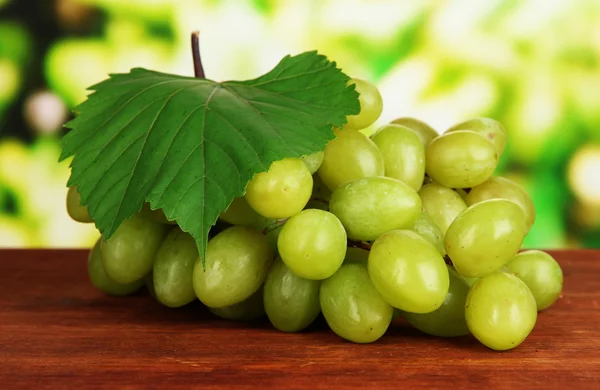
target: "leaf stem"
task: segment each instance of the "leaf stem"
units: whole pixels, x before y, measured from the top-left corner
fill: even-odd
[[[191,39],[192,53],[194,68],[194,74],[196,78],[204,79],[205,75],[200,55],[199,42],[199,31],[194,31],[191,35]]]

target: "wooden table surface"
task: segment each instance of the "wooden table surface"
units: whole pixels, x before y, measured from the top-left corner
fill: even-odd
[[[566,251],[552,252],[563,267],[565,278],[564,295],[555,306],[539,315],[536,327],[527,340],[514,351],[494,352],[483,347],[470,336],[454,339],[435,338],[423,335],[401,322],[394,323],[386,335],[377,342],[369,345],[358,345],[343,341],[328,330],[322,319],[305,332],[297,334],[284,334],[273,329],[264,321],[251,324],[227,322],[214,317],[198,303],[182,309],[168,309],[160,306],[144,292],[125,298],[110,298],[95,290],[87,280],[86,251],[50,250],[0,250],[0,389],[23,388],[162,388],[203,389],[226,388],[295,389],[299,388],[460,389],[506,388],[511,389],[600,389],[600,251]]]

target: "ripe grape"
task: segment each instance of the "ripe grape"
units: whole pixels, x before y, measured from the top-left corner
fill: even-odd
[[[150,203],[146,202],[143,206],[140,212],[143,216],[157,222],[165,224],[175,225],[178,222],[168,220],[162,209],[158,209],[152,210]]]
[[[352,129],[359,130],[367,127],[374,123],[379,117],[383,109],[383,102],[380,92],[374,84],[368,81],[358,78],[352,78],[348,84],[351,85],[355,85],[355,90],[359,93],[360,113],[356,115],[351,115],[347,116],[347,124],[345,127]]]
[[[238,197],[233,199],[233,200],[226,210],[220,214],[220,219],[226,222],[234,225],[251,226],[261,229],[270,223],[272,220],[264,217],[256,212],[248,203],[245,197]]]
[[[306,164],[300,159],[291,158],[287,158],[282,160],[273,162],[268,171],[256,174],[247,185],[245,197],[249,205],[257,212],[264,217],[274,219],[286,218],[296,214],[302,210],[310,198],[312,191],[312,176]]]
[[[508,179],[501,177],[492,177],[483,183],[471,189],[466,198],[467,205],[471,205],[485,200],[498,198],[510,200],[519,205],[523,210],[525,214],[525,219],[526,225],[525,229],[526,233],[530,230],[535,220],[535,208],[530,196],[516,183]]]
[[[390,124],[396,124],[405,126],[409,128],[415,132],[425,147],[435,138],[440,135],[438,132],[426,123],[418,119],[409,117],[403,117],[395,119]]]
[[[422,201],[424,213],[428,215],[440,229],[444,236],[448,228],[457,216],[467,208],[466,204],[459,194],[453,190],[436,183],[431,183],[423,186],[419,192],[419,195]]]
[[[313,174],[318,170],[322,163],[324,156],[324,152],[320,151],[307,156],[302,157],[303,162],[307,165],[307,167],[312,175]]]
[[[354,263],[361,264],[367,266],[369,251],[361,248],[348,247],[346,251],[346,256],[343,262],[347,264],[350,263]]]
[[[311,324],[320,312],[319,291],[321,285],[321,281],[305,279],[296,274],[283,262],[278,258],[273,264],[265,281],[263,294],[265,311],[270,321],[275,328],[285,332],[297,332],[304,329]]]
[[[389,124],[378,129],[371,137],[383,155],[385,168],[385,176],[393,178],[401,181],[408,185],[416,191],[419,191],[423,183],[425,170],[425,149],[417,134],[412,130],[407,127],[399,125]]]
[[[404,311],[419,313],[426,313],[434,311],[440,307],[448,294],[449,286],[449,274],[443,258],[436,248],[415,232],[407,230],[393,230],[380,236],[374,243],[370,251],[368,262],[368,270],[374,285],[383,298],[394,307]]]
[[[198,251],[195,241],[192,236],[175,226],[167,235],[159,248],[154,261],[153,270],[153,282],[154,290],[157,300],[166,306],[171,307],[179,307],[188,304],[197,298],[193,289],[193,269],[198,257]]]
[[[361,178],[368,177],[383,176],[385,172],[384,159],[382,154],[373,141],[361,132],[350,130],[336,130],[337,138],[329,142],[325,148],[323,161],[317,173],[326,186],[332,191],[341,186],[347,183]]]
[[[498,156],[502,155],[505,149],[507,136],[504,127],[498,122],[490,118],[475,118],[456,124],[447,130],[446,133],[461,130],[468,130],[476,132],[484,137],[492,143],[497,152]]]
[[[386,331],[391,323],[393,312],[393,307],[383,299],[374,286],[365,267],[358,264],[344,264],[333,276],[322,282],[320,290],[320,303],[323,314],[330,328],[339,336],[350,341],[358,343],[369,343],[378,340]]]
[[[411,325],[423,332],[434,336],[445,337],[453,337],[465,335],[470,333],[465,320],[465,304],[470,285],[451,268],[448,266],[449,276],[449,290],[444,301],[440,307],[433,312],[420,314],[417,313],[403,312],[402,315]]]
[[[89,223],[93,222],[89,214],[87,206],[81,205],[81,198],[79,194],[76,185],[68,189],[66,201],[66,208],[69,215],[73,220],[84,223]]]
[[[140,212],[122,222],[111,238],[101,244],[102,259],[104,267],[109,277],[120,283],[131,283],[142,278],[152,270],[155,256],[167,232],[168,226],[145,218]]]
[[[343,225],[336,216],[326,211],[314,209],[306,209],[287,220],[279,234],[277,245],[279,254],[283,261],[295,274],[306,279],[319,280],[327,278],[334,274],[341,265],[346,253],[347,237]]]
[[[239,321],[252,321],[264,317],[265,313],[263,302],[263,288],[261,287],[256,291],[250,297],[240,302],[227,306],[215,308],[209,307],[209,310],[218,317],[228,320]]]
[[[139,290],[143,286],[144,282],[143,280],[137,280],[130,283],[119,283],[110,278],[107,274],[102,263],[102,256],[100,248],[101,244],[101,240],[98,240],[89,254],[88,259],[88,275],[93,286],[94,286],[106,294],[114,296],[124,296],[129,295]]]
[[[216,308],[233,305],[247,299],[261,286],[265,279],[269,268],[272,262],[272,251],[265,236],[252,227],[242,226],[232,226],[218,234],[208,242],[204,267],[201,261],[197,261],[193,270],[193,287],[196,295],[206,306]]]
[[[465,308],[465,316],[467,325],[472,334],[481,342],[488,347],[495,350],[505,350],[514,348],[521,344],[529,334],[535,325],[537,317],[537,311],[536,302],[527,285],[514,275],[502,272],[494,272],[477,280],[468,293]]]
[[[492,144],[485,138],[479,134],[472,131],[461,130],[444,134],[431,141],[427,147],[426,154],[426,173],[437,182],[449,188],[471,188],[484,182],[492,175],[498,163],[498,153]]]
[[[516,203],[502,199],[492,199],[472,205],[459,215],[449,227],[445,237],[445,248],[455,268],[460,275],[467,277],[480,277],[498,270],[514,257],[519,249],[525,236],[524,225],[524,212]]]
[[[563,283],[563,273],[560,266],[553,257],[546,253],[538,250],[529,250],[517,254],[505,267],[526,284],[534,296],[537,306],[539,312],[551,306],[559,297],[562,291]]]
[[[418,217],[410,228],[410,229],[418,234],[431,244],[438,250],[440,254],[445,255],[446,253],[444,246],[444,235],[441,230],[429,216],[429,215],[423,212]]]
[[[382,234],[395,229],[409,228],[418,217],[421,212],[421,201],[417,193],[407,185],[400,181],[385,177],[374,177],[361,179],[348,183],[334,191],[330,203],[330,211],[338,217],[346,229],[349,238],[357,240],[374,240]]]

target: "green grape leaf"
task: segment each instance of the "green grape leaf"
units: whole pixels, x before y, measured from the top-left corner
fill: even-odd
[[[176,220],[179,226],[194,237],[203,260],[210,229],[235,197],[243,195],[246,186],[255,173],[266,171],[272,162],[287,157],[299,157],[323,150],[327,142],[334,138],[333,127],[345,125],[347,116],[361,111],[354,86],[347,86],[348,77],[325,57],[313,51],[294,56],[287,56],[271,71],[253,80],[219,82],[173,75],[137,68],[126,74],[113,74],[107,79],[91,87],[92,92],[84,102],[75,108],[76,118],[65,125],[71,129],[63,138],[61,160],[73,156],[69,186],[77,185],[81,197],[104,240],[108,240],[123,221],[140,211],[145,201],[149,202],[152,209],[162,209],[169,220]]]

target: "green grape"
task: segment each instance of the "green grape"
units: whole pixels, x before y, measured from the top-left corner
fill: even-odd
[[[449,188],[469,188],[479,185],[491,177],[498,163],[498,154],[493,145],[481,135],[472,131],[454,131],[440,136],[431,141],[426,150],[426,173],[437,182]]]
[[[470,333],[465,320],[465,304],[470,285],[459,275],[452,268],[448,267],[450,280],[448,293],[444,301],[440,307],[433,312],[421,314],[406,312],[402,314],[407,321],[416,328],[423,332],[434,336],[443,337],[454,337],[466,335]]]
[[[266,237],[254,228],[245,226],[233,226],[220,233],[209,241],[206,249],[205,268],[200,260],[196,262],[193,272],[193,287],[196,295],[206,306],[216,308],[233,305],[243,301],[251,296],[261,286],[265,279],[272,261],[272,253]]]
[[[272,265],[264,285],[264,305],[267,316],[274,327],[285,332],[297,332],[302,330],[311,324],[320,312],[319,292],[321,281],[305,279],[297,275],[284,263],[278,258]]]
[[[502,155],[505,149],[507,136],[504,127],[496,120],[488,118],[474,118],[455,125],[448,129],[445,133],[461,130],[468,130],[476,132],[484,137],[492,143],[497,152],[498,156]]]
[[[267,225],[273,221],[262,216],[252,209],[244,197],[236,197],[225,211],[220,214],[220,219],[233,225],[248,226],[252,226],[261,229],[267,226]]]
[[[69,215],[72,219],[78,222],[87,223],[93,222],[90,216],[88,211],[88,207],[81,205],[81,198],[79,194],[76,185],[68,189],[66,201],[66,208]]]
[[[500,272],[494,272],[479,279],[471,288],[467,296],[465,307],[465,316],[467,325],[472,334],[482,343],[493,350],[507,350],[516,347],[521,344],[533,329],[537,318],[536,302],[528,287],[518,278],[511,274]]]
[[[150,203],[146,202],[143,206],[140,212],[143,216],[157,222],[165,224],[174,225],[178,222],[168,220],[162,209],[158,209],[152,210]]]
[[[212,313],[221,318],[234,321],[252,321],[264,317],[265,313],[265,310],[263,302],[263,289],[262,286],[248,298],[242,301],[229,306],[227,306],[216,308],[208,308]]]
[[[322,163],[324,156],[324,151],[320,151],[307,156],[302,157],[303,162],[305,163],[309,170],[311,174],[311,175],[315,173],[318,170]]]
[[[444,235],[441,230],[429,216],[429,215],[423,212],[414,222],[410,229],[418,234],[435,247],[442,256],[446,254],[444,246]]]
[[[467,189],[459,188],[453,190],[464,200],[466,204],[466,199],[468,195],[468,193]],[[470,190],[469,188],[468,190]]]
[[[279,236],[284,224],[282,223],[281,223],[268,229],[265,234],[268,243],[271,250],[274,255],[278,255],[278,251],[277,244]]]
[[[314,174],[313,177],[313,188],[311,198],[317,200],[328,203],[332,195],[332,191],[327,187],[318,174]]]
[[[480,278],[476,277],[463,277],[463,278],[468,285],[471,286]]]
[[[424,213],[427,214],[440,229],[444,236],[448,228],[457,216],[468,208],[465,202],[458,193],[451,189],[436,183],[431,183],[423,186],[419,192],[423,207]]]
[[[374,142],[362,133],[357,131],[349,130],[344,131],[336,130],[337,138],[329,142],[325,149],[323,162],[317,173],[326,186],[332,191],[341,186],[349,182],[362,178],[368,177],[383,176],[385,172],[384,159],[381,152],[377,147]]]
[[[524,225],[524,214],[521,208],[513,202],[502,199],[493,199],[474,204],[468,208],[456,218],[446,233],[444,244],[447,252],[457,272],[463,277],[480,277],[498,270],[514,257],[519,249],[525,236]]]
[[[348,247],[346,251],[346,255],[344,261],[345,264],[352,263],[361,264],[367,266],[369,251],[365,249],[352,247]]]
[[[273,162],[268,171],[256,174],[247,185],[245,197],[249,205],[257,212],[264,217],[274,219],[286,218],[296,214],[302,210],[311,196],[313,183],[311,174],[307,166],[301,159],[287,158],[282,160]]]
[[[369,343],[378,340],[387,330],[391,322],[393,314],[393,307],[385,301],[375,288],[370,278],[366,267],[358,264],[344,264],[333,276],[322,282],[320,290],[320,306],[327,323],[336,334],[347,340],[358,343]]]
[[[278,238],[278,252],[284,263],[297,275],[306,279],[319,280],[327,278],[334,274],[343,262],[346,253],[347,237],[343,225],[335,215],[325,211],[314,209],[307,209],[288,219],[281,231]]]
[[[198,258],[198,252],[196,243],[192,236],[177,227],[170,231],[165,238],[156,255],[153,267],[153,283],[156,296],[159,301],[166,306],[171,307],[179,307],[188,304],[197,298],[193,289],[193,272],[194,266]]]
[[[421,212],[421,201],[417,193],[407,185],[400,181],[385,177],[374,177],[361,179],[348,183],[334,191],[330,203],[330,211],[339,218],[346,229],[349,239],[372,241],[384,233],[395,229],[410,228]]]
[[[416,191],[419,191],[423,183],[425,170],[425,149],[421,141],[415,132],[407,127],[399,125],[390,124],[379,128],[371,138],[383,155],[385,168],[385,176],[387,176],[401,181],[408,185]]]
[[[110,278],[107,274],[102,263],[101,245],[101,241],[98,240],[89,254],[88,259],[88,275],[93,286],[105,293],[114,296],[124,296],[129,295],[139,290],[143,286],[144,282],[143,280],[137,280],[130,283],[119,283]]]
[[[150,296],[157,301],[158,301],[154,287],[154,283],[153,276],[152,272],[148,273],[143,279],[147,290]]]
[[[561,267],[551,255],[542,251],[536,250],[528,250],[518,254],[507,264],[506,268],[525,283],[533,294],[539,312],[551,306],[559,297],[562,291],[563,283],[563,273]]]
[[[449,290],[449,273],[443,258],[436,248],[415,232],[407,230],[393,230],[380,236],[373,244],[368,259],[368,270],[374,285],[386,301],[396,308],[405,311],[416,313],[427,313],[438,309],[443,303]]]
[[[347,85],[355,85],[355,89],[359,94],[360,114],[347,116],[347,127],[352,129],[359,130],[367,127],[374,123],[379,117],[383,109],[383,102],[381,94],[375,85],[368,81],[358,78],[352,78]]]
[[[415,118],[407,117],[402,117],[392,121],[391,124],[396,124],[405,126],[409,128],[415,132],[425,147],[435,138],[439,136],[438,132],[430,126],[424,122]]]
[[[485,200],[497,198],[511,200],[520,206],[524,210],[526,223],[525,231],[529,232],[535,220],[535,208],[531,198],[518,184],[508,179],[501,177],[492,177],[483,183],[471,189],[466,198],[466,202],[469,206]]]
[[[111,238],[101,244],[102,258],[104,267],[109,277],[120,283],[131,283],[142,278],[152,270],[155,256],[167,232],[168,226],[143,217],[140,212],[128,219],[124,220],[114,233]]]

